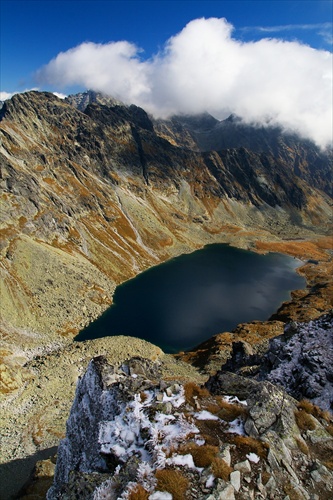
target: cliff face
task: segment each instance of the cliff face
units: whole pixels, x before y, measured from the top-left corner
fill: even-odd
[[[332,151],[320,151],[312,142],[303,140],[295,134],[284,132],[278,127],[251,126],[243,124],[239,118],[232,116],[220,122],[208,114],[204,114],[195,117],[191,116],[181,116],[175,117],[168,121],[157,121],[155,126],[156,132],[181,147],[186,145],[192,149],[205,152],[244,148],[249,151],[260,153],[263,160],[267,161],[267,156],[272,157],[298,177],[302,178],[312,185],[332,195]]]

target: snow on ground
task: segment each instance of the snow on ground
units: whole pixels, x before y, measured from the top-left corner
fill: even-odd
[[[229,432],[244,436],[245,435],[244,424],[241,418],[236,418],[234,421],[230,422],[229,427]]]
[[[161,412],[157,412],[151,421],[144,410],[149,408],[154,398],[153,392],[146,394],[147,398],[143,403],[141,400],[140,395],[136,395],[133,401],[123,405],[120,414],[115,416],[112,420],[101,422],[99,432],[99,441],[102,453],[114,453],[121,461],[125,462],[128,458],[134,454],[139,454],[143,460],[150,462],[158,452],[182,442],[190,433],[195,434],[199,432],[196,426],[187,420],[180,414],[177,419],[172,415],[168,415]],[[170,402],[177,408],[185,401],[182,391],[174,396],[167,396],[163,397],[163,402]]]
[[[202,411],[196,413],[195,412],[193,416],[198,420],[219,420],[219,417],[216,416],[206,410],[202,410]]]
[[[185,392],[183,386],[177,386],[173,395],[164,391],[162,399],[157,390],[144,391],[143,395],[136,394],[133,400],[122,404],[119,414],[114,416],[111,420],[101,421],[99,431],[99,441],[102,453],[113,454],[124,464],[132,455],[140,456],[141,461],[138,471],[137,478],[147,491],[154,491],[156,484],[155,473],[157,469],[170,465],[180,466],[195,470],[201,473],[204,469],[196,467],[192,455],[188,453],[184,455],[177,453],[177,447],[187,441],[193,442],[200,446],[205,444],[205,440],[200,436],[200,432],[195,424],[195,420],[201,421],[208,420],[220,421],[227,424],[217,416],[206,410],[196,411],[186,411],[187,415],[182,412],[180,408],[185,402]],[[227,432],[245,435],[242,418],[238,418],[228,424]],[[172,497],[166,492],[156,492],[149,497],[150,500],[166,500]],[[230,403],[247,404],[235,397],[227,396],[223,398]],[[165,412],[168,402],[178,411],[171,414]],[[255,463],[259,457],[251,452],[247,457]],[[106,490],[101,488],[98,499],[103,497],[105,491],[110,491],[110,484]],[[215,476],[211,475],[207,481],[209,485],[213,484]],[[123,494],[125,500],[129,491],[129,486]]]
[[[232,396],[224,395],[223,398],[226,402],[232,403],[236,403],[240,404],[244,406],[247,406],[247,401],[245,400],[241,400],[236,396]]]
[[[257,463],[259,462],[260,458],[258,455],[252,452],[246,455],[246,456],[250,462]]]

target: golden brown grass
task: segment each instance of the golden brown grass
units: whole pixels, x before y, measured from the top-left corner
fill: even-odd
[[[333,424],[329,424],[329,425],[325,427],[325,429],[332,437],[333,435]]]
[[[215,415],[219,413],[220,409],[220,406],[218,404],[214,403],[207,403],[209,404],[205,405],[205,410],[206,410],[211,413]]]
[[[198,399],[199,400],[206,397],[209,397],[210,395],[209,391],[205,388],[199,386],[193,382],[189,382],[184,385],[185,397],[186,403],[187,403],[193,406],[195,404],[195,400]]]
[[[300,430],[305,431],[310,430],[314,430],[316,427],[315,423],[311,415],[306,412],[307,411],[301,410],[296,410],[295,413],[295,418],[297,425],[298,426]]]
[[[150,494],[147,492],[141,484],[137,484],[129,493],[128,496],[128,500],[148,500]]]
[[[303,399],[297,404],[297,408],[300,410],[303,410],[310,414],[315,414],[313,413],[314,409],[315,405],[314,405],[309,401],[305,399]]]
[[[303,454],[308,455],[309,455],[309,449],[306,443],[302,440],[296,437],[295,440],[297,444],[298,447]]]
[[[157,485],[156,490],[169,492],[172,496],[174,500],[184,500],[186,492],[188,488],[189,484],[188,480],[180,471],[166,468],[167,469],[157,470],[155,476],[157,480]]]
[[[199,445],[195,443],[188,443],[183,445],[179,448],[178,453],[182,455],[191,454],[194,462],[197,467],[207,467],[211,465],[218,452],[219,448],[217,446],[213,446],[209,444]]]
[[[220,409],[218,413],[217,414],[220,418],[226,421],[230,422],[236,419],[237,417],[244,416],[248,413],[246,407],[236,403],[230,403],[224,400],[222,399],[224,398],[220,398],[219,397],[218,402]]]
[[[219,457],[215,457],[212,462],[211,467],[212,465],[212,472],[215,477],[223,479],[224,481],[228,481],[229,479],[230,474],[233,470],[223,459]]]
[[[322,463],[326,466],[325,467],[331,470],[333,470],[333,459],[326,461],[325,461]]]
[[[271,477],[271,474],[268,472],[264,470],[262,473],[262,482],[265,486]]]
[[[286,483],[288,484],[285,484],[283,488],[284,488],[285,493],[288,495],[290,500],[302,500],[304,497],[300,495],[290,483]]]
[[[261,458],[266,459],[268,454],[269,447],[267,443],[264,442],[251,437],[237,435],[232,437],[229,441],[236,445],[239,450],[247,454],[251,452],[255,453]]]
[[[304,399],[300,401],[297,405],[298,410],[303,410],[307,413],[313,415],[315,418],[323,420],[329,424],[333,424],[333,419],[331,414],[327,411],[322,410],[319,406],[315,405],[309,401]]]
[[[147,399],[148,397],[146,393],[142,391],[140,393],[140,399],[141,403],[144,403]]]
[[[207,444],[215,446],[219,446],[219,437],[223,433],[223,429],[221,427],[221,423],[216,420],[196,420],[195,425],[200,430],[200,434]]]
[[[317,247],[320,246],[314,242],[307,241],[293,242],[262,242],[260,241],[256,243],[256,248],[260,251],[277,251],[282,253],[286,253],[295,257],[306,260],[311,258],[321,260],[321,259],[326,260],[328,259],[326,252]],[[319,245],[323,248],[323,244]]]

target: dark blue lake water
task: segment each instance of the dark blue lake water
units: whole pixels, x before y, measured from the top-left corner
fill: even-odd
[[[224,244],[214,244],[192,253],[184,255],[152,268],[117,287],[114,296],[114,303],[100,318],[93,322],[77,336],[75,340],[84,340],[113,335],[125,335],[139,337],[159,346],[167,353],[191,349],[215,334],[234,329],[238,323],[256,320],[267,320],[278,308],[282,302],[289,299],[291,290],[304,288],[305,280],[294,271],[302,262],[277,253],[261,255],[248,251],[237,249]]]

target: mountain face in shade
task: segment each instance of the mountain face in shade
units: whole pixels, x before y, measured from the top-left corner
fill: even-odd
[[[294,133],[284,133],[281,128],[261,125],[255,126],[244,124],[241,119],[233,115],[222,121],[218,121],[207,113],[196,116],[177,116],[168,121],[157,121],[157,130],[181,146],[183,142],[191,142],[192,149],[204,152],[244,148],[249,151],[271,156],[290,168],[296,176],[321,189],[332,195],[332,150],[321,151],[312,141],[302,139]]]

